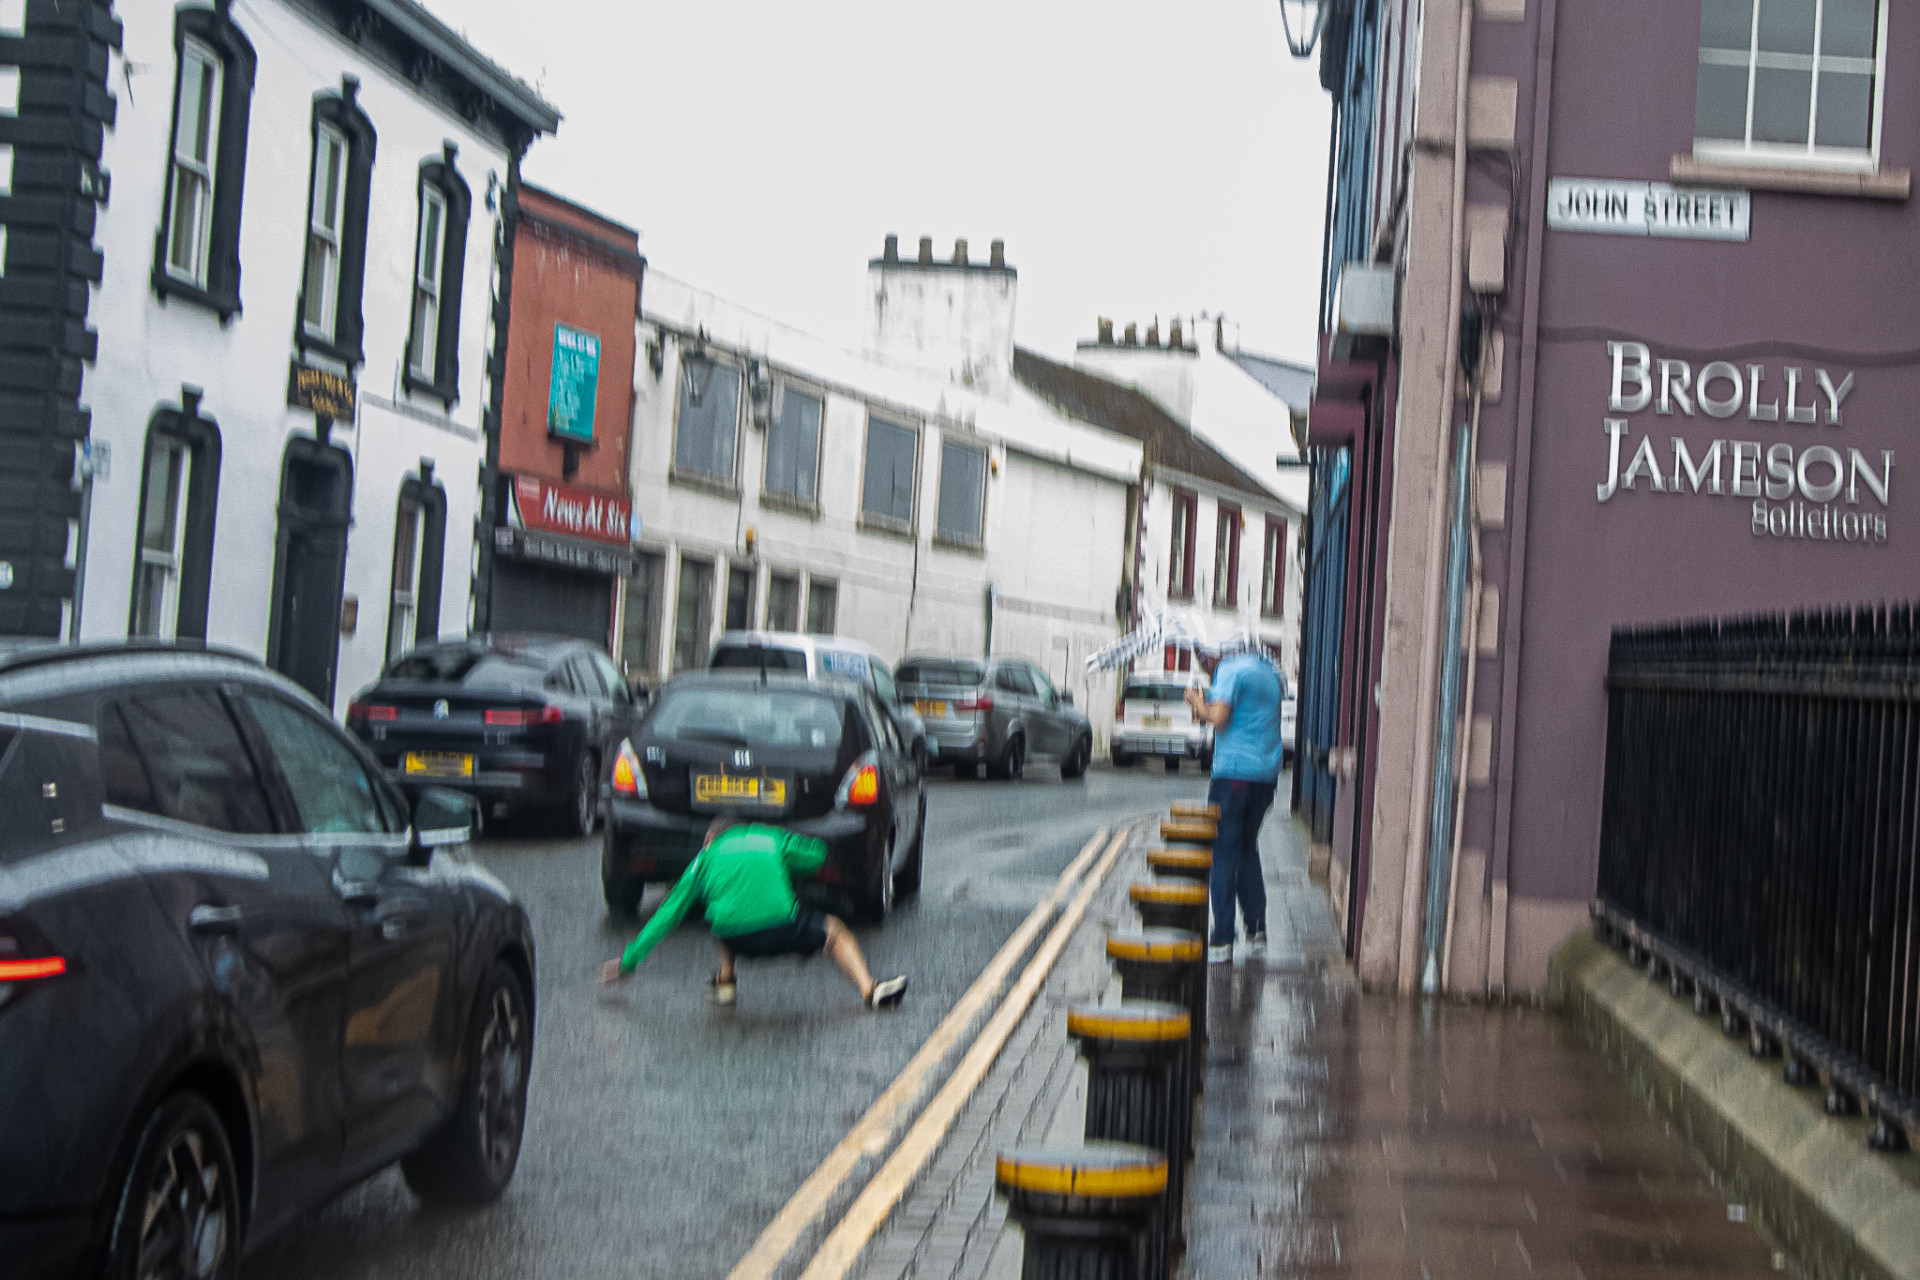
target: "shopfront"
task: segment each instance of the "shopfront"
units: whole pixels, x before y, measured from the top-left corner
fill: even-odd
[[[500,477],[502,510],[507,518],[495,531],[491,630],[496,633],[523,632],[573,636],[613,649],[616,591],[634,566],[633,538],[637,529],[627,497],[506,472]]]

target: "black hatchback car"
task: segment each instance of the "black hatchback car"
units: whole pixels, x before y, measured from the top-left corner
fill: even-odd
[[[631,734],[638,718],[636,698],[610,657],[591,642],[562,637],[483,635],[421,646],[395,660],[377,683],[358,694],[349,705],[347,723],[380,760],[392,780],[408,790],[424,785],[447,786],[478,797],[494,817],[528,807],[556,813],[568,834],[590,835],[601,811],[601,780],[620,742]]]
[[[920,764],[870,687],[845,677],[719,672],[679,677],[665,686],[639,731],[618,749],[611,777],[612,795],[603,850],[603,889],[610,911],[623,916],[634,912],[648,882],[674,883],[698,851],[713,814],[723,811],[746,812],[827,842],[827,860],[802,893],[875,922],[884,918],[897,894],[917,893],[921,877],[926,803]]]
[[[485,1202],[506,1188],[519,1154],[533,1032],[534,948],[526,914],[497,880],[465,859],[473,802],[452,792],[424,790],[411,809],[368,754],[297,687],[244,656],[168,647],[55,648],[0,658],[0,1151],[0,1271],[13,1278],[158,1275],[233,1277],[244,1249],[352,1183],[398,1160],[410,1185],[429,1201]]]

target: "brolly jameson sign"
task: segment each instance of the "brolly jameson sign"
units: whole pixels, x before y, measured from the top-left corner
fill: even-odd
[[[1752,536],[1882,545],[1889,541],[1888,509],[1895,453],[1850,435],[1846,403],[1856,388],[1855,374],[1816,367],[1711,361],[1696,366],[1687,360],[1656,358],[1646,343],[1608,341],[1611,372],[1608,410],[1622,415],[1652,411],[1673,419],[1670,423],[1637,422],[1625,416],[1604,418],[1607,445],[1605,478],[1595,488],[1601,504],[1619,500],[1623,490],[1749,499]],[[1708,440],[1672,433],[1699,418],[1729,420],[1727,437]]]
[[[551,482],[532,476],[517,475],[510,490],[509,526],[529,531],[560,534],[613,544],[625,548],[631,543],[633,530],[631,503],[623,497]]]

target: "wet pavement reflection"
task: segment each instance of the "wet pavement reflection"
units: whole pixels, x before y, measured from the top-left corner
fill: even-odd
[[[1563,1022],[1543,1010],[1416,1002],[1366,995],[1338,975],[1338,942],[1320,890],[1307,882],[1295,835],[1287,829],[1272,852],[1269,961],[1211,970],[1210,1048],[1203,1125],[1191,1183],[1188,1257],[1180,1273],[1195,1280],[1240,1280],[1260,1276],[1483,1280],[1487,1277],[1744,1277],[1774,1274],[1777,1258],[1667,1131]]]

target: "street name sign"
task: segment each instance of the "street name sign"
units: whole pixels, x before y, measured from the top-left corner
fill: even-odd
[[[1548,190],[1548,225],[1552,229],[1628,235],[1746,241],[1750,235],[1751,196],[1749,191],[1677,188],[1665,183],[1581,178],[1552,178]]]

